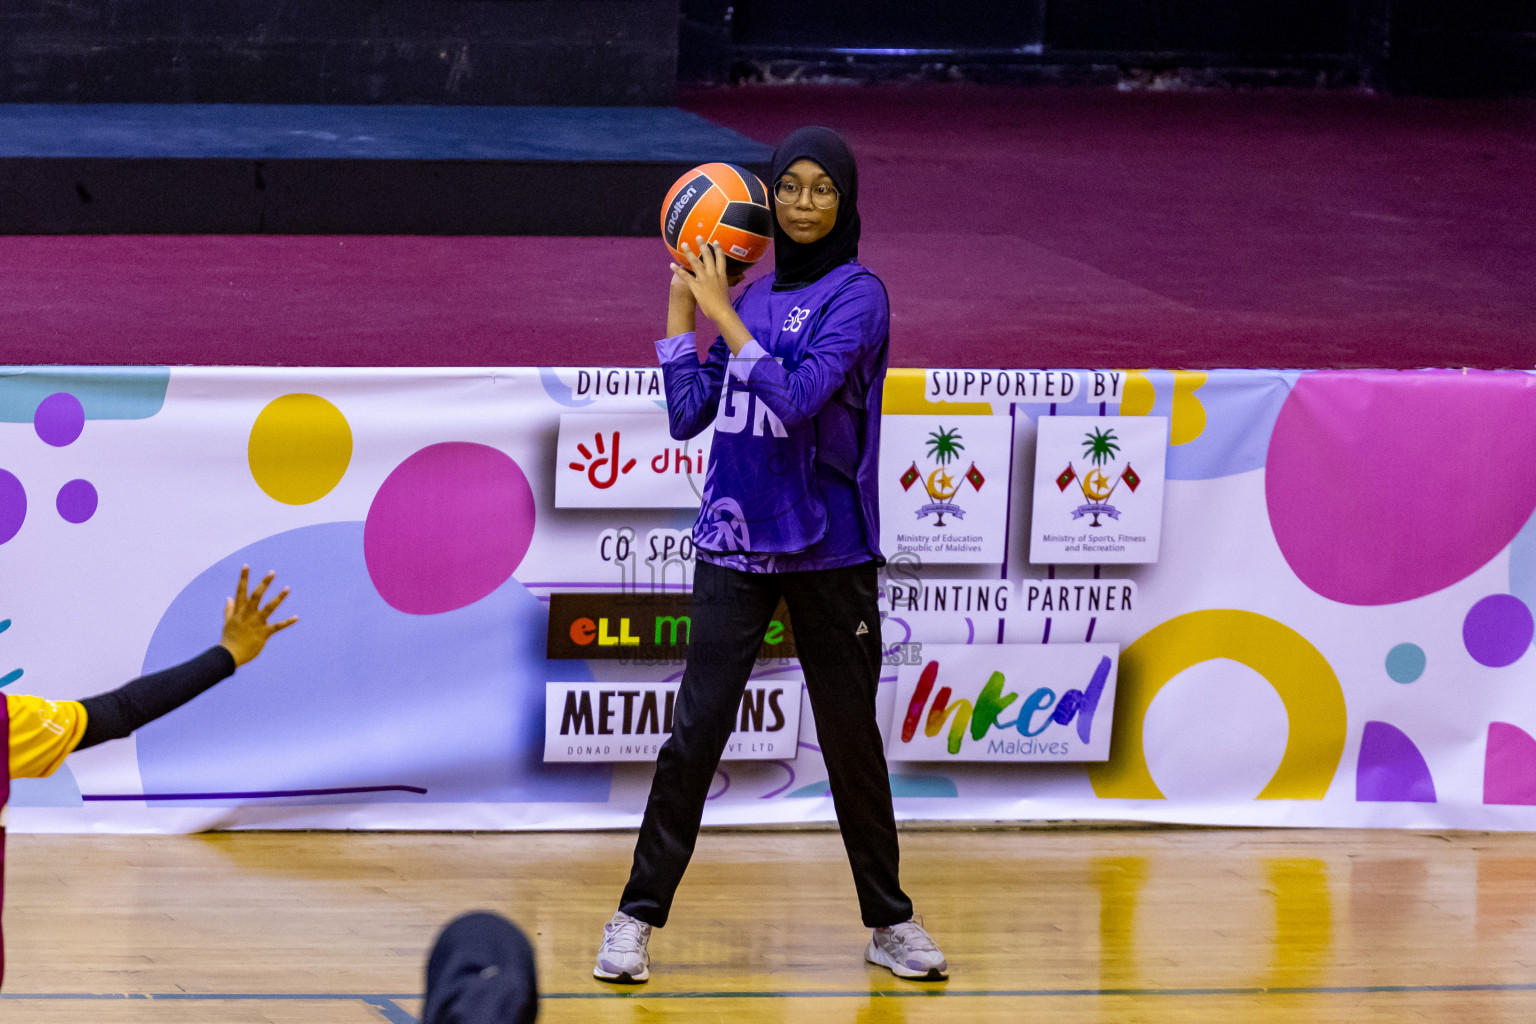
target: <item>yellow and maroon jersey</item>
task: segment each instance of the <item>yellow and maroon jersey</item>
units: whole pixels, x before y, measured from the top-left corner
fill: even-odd
[[[6,818],[5,806],[8,802],[11,778],[48,776],[55,772],[83,738],[88,713],[80,703],[71,701],[55,702],[32,696],[7,694],[4,698],[0,728],[8,737],[9,773],[0,782],[0,905],[4,894],[3,880]],[[0,936],[0,981],[3,981],[5,964],[3,942]]]
[[[86,711],[78,701],[55,702],[34,696],[7,694],[5,698],[9,720],[9,778],[45,777],[53,774],[76,747],[83,736],[87,721]]]

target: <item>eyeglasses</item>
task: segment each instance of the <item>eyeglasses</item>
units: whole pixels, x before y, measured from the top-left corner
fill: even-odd
[[[825,182],[810,186],[802,186],[789,179],[780,179],[775,186],[775,197],[781,205],[793,205],[797,203],[803,191],[809,189],[812,204],[815,208],[823,210],[831,209],[838,204],[839,194],[835,187]]]

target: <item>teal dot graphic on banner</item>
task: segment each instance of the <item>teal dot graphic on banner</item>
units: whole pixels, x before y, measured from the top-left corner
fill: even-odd
[[[59,515],[68,522],[78,524],[86,522],[95,514],[98,506],[98,495],[93,485],[82,478],[70,481],[63,485],[57,495],[56,506]]]
[[[1494,594],[1480,600],[1468,611],[1463,624],[1463,640],[1468,653],[1480,664],[1490,667],[1505,667],[1520,659],[1531,644],[1536,628],[1530,609],[1518,598],[1508,594]]]
[[[27,505],[25,489],[18,478],[6,470],[0,469],[0,544],[6,543],[16,535],[25,520]]]
[[[40,402],[33,416],[34,427],[39,438],[51,446],[62,447],[69,445],[81,435],[85,421],[85,411],[80,400],[68,392],[58,392],[48,396]]]
[[[1422,648],[1415,644],[1405,642],[1394,646],[1386,655],[1385,666],[1388,676],[1394,681],[1401,684],[1412,683],[1419,679],[1425,670],[1427,661],[1425,653]]]

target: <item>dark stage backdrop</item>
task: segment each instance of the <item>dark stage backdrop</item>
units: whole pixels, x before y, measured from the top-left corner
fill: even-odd
[[[1361,85],[1417,93],[1494,94],[1536,91],[1536,2],[1526,0],[988,0],[949,4],[912,0],[681,0],[680,75],[687,82],[749,77],[781,79],[828,76],[878,79],[907,75],[995,80],[1111,83],[1126,76],[1184,70],[1198,83],[1237,85],[1300,84]]]
[[[1194,85],[1342,85],[1455,95],[1536,93],[1536,0],[938,0],[67,0],[0,0],[0,102],[144,102],[651,105],[672,103],[678,78],[695,83],[742,79],[960,77],[975,81],[1058,82],[1108,85],[1186,80]]]
[[[67,0],[0,0],[0,102],[522,105],[666,105],[674,100],[676,80],[679,0]]]

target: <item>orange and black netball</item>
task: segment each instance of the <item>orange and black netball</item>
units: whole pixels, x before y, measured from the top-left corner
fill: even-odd
[[[660,220],[662,237],[676,263],[686,268],[688,263],[679,246],[686,241],[692,251],[697,249],[696,237],[702,236],[705,244],[718,243],[726,256],[728,273],[741,274],[764,255],[772,239],[773,216],[766,187],[752,172],[734,164],[715,162],[695,167],[680,177],[669,190],[662,205]]]

